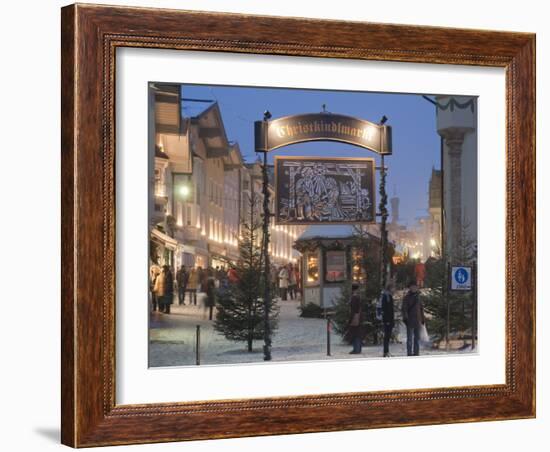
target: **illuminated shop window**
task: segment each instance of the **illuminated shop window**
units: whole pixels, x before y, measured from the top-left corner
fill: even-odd
[[[358,282],[366,282],[366,275],[364,270],[362,267],[362,255],[361,251],[354,249],[352,252],[352,277],[353,281]]]
[[[319,260],[318,253],[308,253],[306,258],[307,272],[307,284],[314,284],[319,282]]]
[[[345,280],[345,251],[326,251],[326,265],[325,280],[328,282],[341,282]]]

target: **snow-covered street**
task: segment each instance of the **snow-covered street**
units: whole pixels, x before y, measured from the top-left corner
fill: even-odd
[[[150,319],[150,328],[149,367],[158,367],[196,365],[196,326],[200,325],[201,334],[200,343],[200,365],[263,362],[262,341],[254,341],[254,352],[246,352],[246,343],[229,341],[213,330],[212,321],[208,321],[208,310],[202,307],[200,297],[198,306],[172,305],[171,314],[152,313]],[[272,361],[302,361],[336,359],[382,358],[382,345],[363,347],[362,355],[350,355],[351,346],[341,342],[340,336],[331,332],[331,356],[327,356],[327,346],[326,319],[299,318],[299,301],[279,301],[280,311],[278,329],[273,337],[272,352]],[[389,352],[394,356],[406,356],[406,347],[404,339],[401,343],[391,343]],[[445,355],[445,350],[436,350],[425,347],[421,349],[421,355]],[[470,352],[469,348],[463,351],[452,351],[453,354]],[[399,330],[399,338],[404,338],[403,331]],[[404,329],[401,322],[397,322],[396,328],[400,327]]]

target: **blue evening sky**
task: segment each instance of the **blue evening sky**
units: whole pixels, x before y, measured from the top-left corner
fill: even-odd
[[[390,198],[395,192],[400,199],[400,223],[412,225],[417,217],[427,215],[428,203],[428,186],[432,167],[440,169],[440,139],[436,132],[435,106],[417,94],[401,94],[273,88],[197,85],[182,85],[182,98],[211,99],[218,102],[229,141],[238,141],[244,158],[248,163],[257,159],[254,150],[254,121],[262,119],[264,110],[269,110],[274,118],[293,114],[321,112],[323,103],[329,112],[354,116],[378,123],[384,114],[388,117],[387,124],[393,127],[393,155],[384,158],[389,169],[387,191]],[[335,142],[311,142],[296,144],[270,152],[271,159],[276,155],[298,156],[303,155],[330,157],[338,156],[353,157],[375,157],[378,165],[379,159],[377,154],[362,148]],[[210,104],[193,102],[184,100],[182,104],[184,116],[192,116]]]

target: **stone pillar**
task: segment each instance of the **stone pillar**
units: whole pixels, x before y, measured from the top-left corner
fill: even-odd
[[[461,167],[462,148],[465,132],[458,130],[450,132],[444,136],[445,144],[448,150],[448,154],[450,159],[449,165],[450,171],[450,183],[448,189],[450,194],[449,219],[450,220],[448,226],[450,234],[451,243],[448,244],[448,254],[451,259],[456,258],[462,235],[462,165]]]
[[[475,183],[477,167],[462,167],[466,154],[477,153],[477,148],[472,145],[472,140],[468,138],[472,133],[476,134],[477,122],[477,116],[476,109],[477,101],[475,97],[465,96],[435,96],[436,106],[437,133],[442,137],[442,185],[443,189],[442,196],[442,221],[440,226],[442,230],[442,248],[447,258],[452,260],[456,259],[462,239],[464,224],[465,212],[475,207],[476,198],[472,196],[470,188],[464,186],[465,180],[471,180]],[[475,224],[473,231],[475,236]]]

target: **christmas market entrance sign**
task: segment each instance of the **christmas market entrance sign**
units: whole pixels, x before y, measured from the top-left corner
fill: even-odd
[[[271,120],[255,121],[255,144],[256,152],[267,152],[291,144],[313,141],[337,141],[365,148],[382,155],[388,155],[392,153],[391,126],[385,125],[380,125],[362,119],[344,115],[324,112],[320,113],[292,115]]]
[[[373,158],[339,158],[275,157],[275,176],[276,198],[275,220],[277,224],[289,224],[298,225],[328,223],[373,223],[376,219],[374,180],[375,163]]]
[[[277,158],[276,163],[276,208],[275,219],[277,224],[358,223],[374,223],[376,218],[374,195],[374,175],[375,165],[373,159]],[[319,113],[310,113],[287,116],[271,120],[271,115],[267,111],[263,121],[255,121],[255,151],[264,153],[292,144],[315,141],[336,141],[364,148],[383,156],[392,154],[392,134],[391,126],[375,123],[359,118],[324,111]]]

